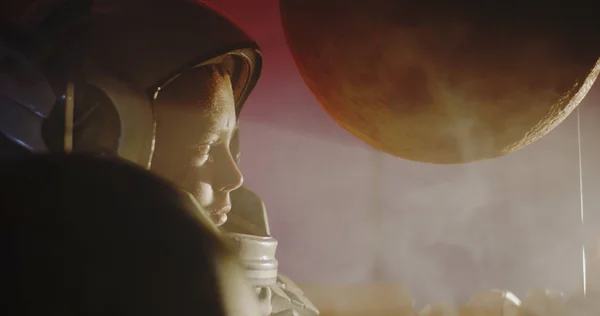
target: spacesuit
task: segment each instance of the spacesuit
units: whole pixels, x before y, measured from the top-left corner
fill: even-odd
[[[262,57],[258,45],[234,23],[208,6],[190,1],[138,0],[121,1],[115,0],[80,1],[49,1],[55,3],[50,11],[47,6],[36,15],[34,11],[24,23],[13,23],[1,29],[0,58],[0,158],[10,158],[28,152],[90,152],[101,155],[122,157],[152,171],[152,160],[156,144],[156,115],[154,101],[164,87],[190,69],[227,59],[235,103],[235,111],[238,118],[243,104],[258,81],[262,65]],[[231,193],[232,210],[229,222],[223,227],[235,246],[248,275],[263,299],[272,303],[263,313],[277,315],[315,315],[319,312],[303,295],[302,291],[285,277],[278,274],[275,253],[277,242],[270,234],[264,204],[247,188],[243,187]],[[240,152],[237,134],[231,144],[231,152]]]

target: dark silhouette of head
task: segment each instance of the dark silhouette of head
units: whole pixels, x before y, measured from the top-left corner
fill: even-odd
[[[214,227],[201,214],[193,199],[142,169],[123,161],[78,155],[33,155],[16,162],[5,163],[0,168],[0,209],[3,240],[2,268],[3,315],[229,315],[237,309],[247,307],[252,315],[253,295]]]

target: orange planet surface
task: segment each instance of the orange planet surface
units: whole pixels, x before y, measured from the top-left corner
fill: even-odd
[[[513,1],[464,1],[460,2],[385,0],[359,1],[324,0],[280,0],[280,12],[288,46],[304,81],[330,116],[341,126],[360,139],[377,149],[399,157],[415,161],[440,164],[454,164],[483,160],[501,156],[522,148],[547,134],[568,116],[582,100],[600,72],[600,20],[595,9],[580,0],[563,6],[557,1],[536,5]]]

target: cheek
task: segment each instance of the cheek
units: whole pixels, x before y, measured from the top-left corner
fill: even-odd
[[[211,185],[205,182],[199,180],[195,185],[195,189],[193,193],[197,200],[201,206],[206,207],[212,204],[213,202],[214,197],[213,190]]]

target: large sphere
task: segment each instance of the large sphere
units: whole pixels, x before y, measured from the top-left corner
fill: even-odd
[[[280,0],[282,21],[289,47],[303,78],[325,110],[344,128],[373,147],[396,156],[416,161],[444,164],[461,163],[497,157],[524,147],[548,133],[572,112],[588,91],[600,71],[600,21],[597,10],[581,1],[569,2],[549,1],[538,5],[513,1],[427,1],[381,0],[352,1],[344,0]]]

